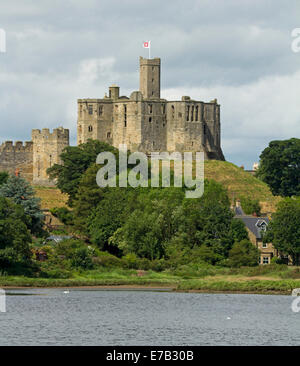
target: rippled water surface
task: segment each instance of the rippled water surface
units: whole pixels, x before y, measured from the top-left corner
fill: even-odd
[[[6,303],[6,313],[0,313],[0,345],[300,345],[300,313],[293,313],[291,309],[292,296],[233,294],[214,294],[180,293],[153,291],[124,291],[68,289],[69,293],[64,293],[65,289],[32,289],[28,290],[7,290]]]

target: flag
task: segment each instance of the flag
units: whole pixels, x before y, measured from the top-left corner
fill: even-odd
[[[150,48],[150,41],[146,41],[144,42],[143,43],[143,48]]]

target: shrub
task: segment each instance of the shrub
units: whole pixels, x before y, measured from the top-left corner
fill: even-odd
[[[261,214],[261,207],[258,199],[255,199],[253,200],[249,198],[243,197],[241,199],[241,205],[244,212],[248,215],[255,214],[258,216],[262,215]]]
[[[258,249],[249,241],[247,240],[243,240],[240,242],[236,242],[233,246],[231,250],[229,252],[229,266],[233,267],[250,266],[254,266],[258,265],[259,253]]]

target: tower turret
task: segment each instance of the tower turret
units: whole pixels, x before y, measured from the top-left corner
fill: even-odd
[[[161,61],[160,58],[146,59],[140,56],[140,91],[142,92],[144,99],[160,99],[160,65]]]

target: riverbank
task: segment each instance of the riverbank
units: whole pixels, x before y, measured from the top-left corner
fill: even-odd
[[[294,288],[300,288],[300,280],[293,280],[267,279],[240,277],[231,276],[233,278],[223,277],[212,278],[214,277],[188,279],[178,278],[161,279],[145,278],[109,279],[74,278],[68,279],[54,279],[34,278],[20,277],[16,276],[12,277],[0,277],[0,287],[5,288],[64,288],[68,287],[108,289],[155,290],[160,290],[184,292],[230,293],[276,294],[290,295]]]

